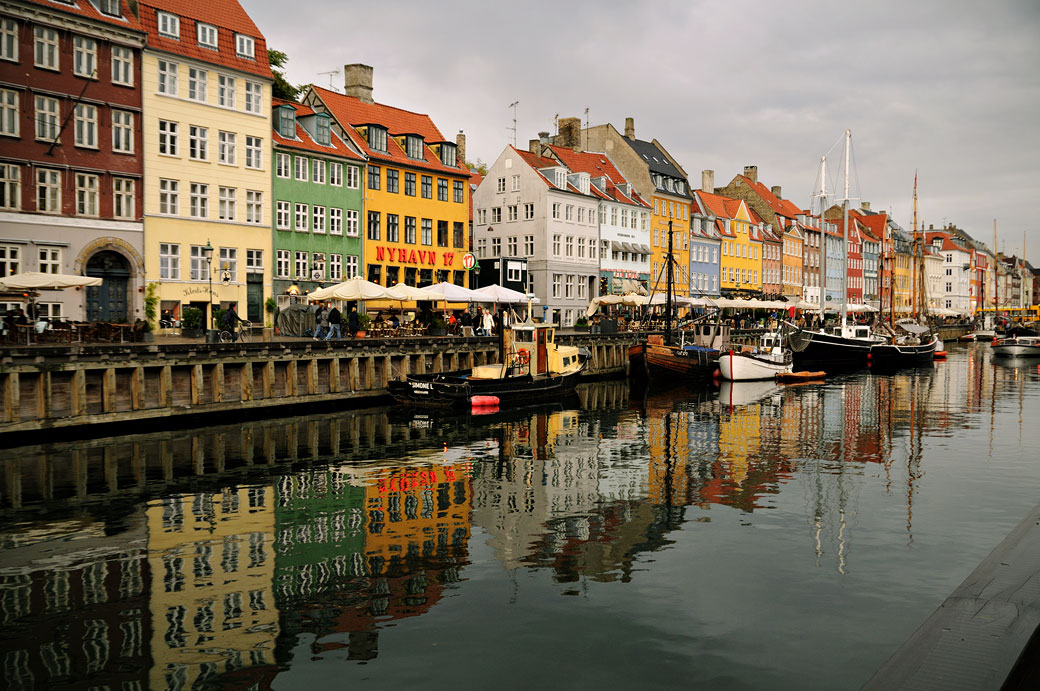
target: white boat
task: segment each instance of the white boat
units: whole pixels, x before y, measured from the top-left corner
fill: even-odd
[[[979,329],[963,335],[958,339],[961,341],[982,341],[989,342],[994,340],[997,336],[996,332],[991,329]]]
[[[791,351],[784,347],[782,333],[768,332],[761,336],[759,346],[750,352],[736,352],[732,350],[721,355],[719,359],[719,368],[723,378],[730,381],[748,381],[774,379],[777,373],[791,372],[793,364]]]
[[[1013,335],[995,342],[992,346],[992,351],[994,355],[1013,357],[1040,357],[1040,336],[1032,335]]]
[[[720,403],[730,408],[749,405],[764,400],[780,393],[782,388],[772,381],[736,382],[724,381],[720,383],[719,396]]]

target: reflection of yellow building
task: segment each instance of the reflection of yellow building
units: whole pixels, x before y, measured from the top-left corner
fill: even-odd
[[[742,485],[747,476],[750,463],[761,455],[762,417],[762,403],[755,403],[747,405],[734,406],[728,415],[723,414],[719,422],[719,463],[727,471],[726,475],[729,481],[737,485]]]
[[[647,427],[647,441],[650,453],[650,469],[648,479],[648,500],[654,504],[685,505],[687,501],[691,439],[689,429],[694,422],[692,414],[684,410],[675,411],[668,409],[656,414],[648,410]],[[670,421],[666,425],[665,416],[670,416]]]
[[[272,586],[275,566],[273,493],[270,487],[252,487],[216,494],[204,493],[173,496],[150,505],[147,511],[149,569],[152,575],[151,614],[153,624],[151,688],[189,688],[199,681],[242,668],[274,664],[275,639],[280,631]]]

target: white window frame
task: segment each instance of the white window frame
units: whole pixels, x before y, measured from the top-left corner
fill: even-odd
[[[237,283],[238,279],[237,268],[237,248],[229,247],[220,247],[218,251],[218,266],[220,271],[226,271],[230,273],[230,283]]]
[[[195,125],[189,125],[189,158],[192,160],[205,161],[209,161],[208,150],[208,128]]]
[[[188,99],[197,102],[203,103],[207,102],[208,90],[208,71],[197,67],[189,66],[188,71]]]
[[[112,82],[115,84],[132,87],[134,84],[134,56],[133,49],[125,46],[111,45],[112,69]]]
[[[236,78],[228,75],[218,74],[218,105],[226,108],[235,109],[235,101]]]
[[[339,281],[343,280],[342,273],[342,255],[335,253],[329,253],[328,274],[329,281]]]
[[[283,179],[291,179],[291,156],[287,153],[278,152],[276,155],[276,177]]]
[[[264,251],[261,249],[246,249],[246,274],[263,274],[264,270]]]
[[[74,139],[76,147],[99,149],[98,134],[98,108],[92,104],[78,103],[74,108]]]
[[[289,250],[276,250],[276,259],[275,276],[279,278],[284,278],[286,279],[290,277],[291,259],[291,255]]]
[[[180,244],[174,243],[159,243],[160,273],[160,280],[180,280]]]
[[[316,158],[312,160],[312,182],[316,184],[325,184],[326,180],[326,161]]]
[[[237,217],[237,188],[220,186],[218,189],[218,218],[223,221],[235,222]]]
[[[12,210],[17,210],[21,208],[21,168],[17,164],[0,162],[0,208]]]
[[[252,190],[246,190],[246,223],[260,225],[263,220],[263,195],[262,191]]]
[[[223,165],[236,166],[236,135],[234,132],[222,131],[218,131],[218,163]]]
[[[209,197],[208,184],[192,182],[189,186],[189,216],[193,218],[200,218],[204,219],[208,218],[208,203]]]
[[[295,251],[293,255],[294,263],[293,261],[294,277],[298,279],[306,280],[310,280],[309,269],[309,253],[305,251]]]
[[[355,255],[345,255],[344,274],[344,281],[358,276],[359,268],[359,258]]]
[[[60,69],[60,43],[58,31],[45,26],[35,26],[34,31],[34,65],[39,68],[57,71]]]
[[[61,213],[62,208],[61,181],[61,171],[52,169],[36,168],[36,184],[37,188],[36,197],[36,207],[38,212],[42,213],[57,214]]]
[[[59,100],[46,96],[36,95],[34,99],[35,117],[35,139],[39,141],[54,142],[58,140],[61,112]]]
[[[216,26],[200,22],[196,22],[197,33],[197,40],[199,45],[208,48],[218,50],[218,30]]]
[[[190,269],[189,280],[193,281],[202,282],[209,280],[209,262],[206,261],[205,254],[205,248],[200,245],[190,245]]]
[[[342,187],[343,185],[343,164],[336,162],[329,162],[329,184],[333,186]]]
[[[159,214],[176,216],[178,214],[179,200],[179,180],[159,178]]]
[[[178,155],[178,123],[173,121],[159,120],[158,135],[158,151],[159,155],[177,157]]]
[[[97,217],[99,213],[100,180],[98,175],[83,173],[75,173],[76,195],[76,214],[80,216]]]
[[[18,91],[11,89],[4,89],[0,88],[0,135],[4,135],[16,137],[20,137],[20,95]]]
[[[297,232],[309,232],[309,204],[295,203],[294,206],[294,230]]]
[[[291,223],[292,209],[290,201],[276,201],[276,230],[291,230]]]
[[[358,189],[359,187],[360,176],[359,167],[354,165],[348,165],[346,168],[346,173],[345,186],[349,189]]]
[[[359,211],[355,209],[345,209],[344,228],[344,235],[351,237],[359,237]]]
[[[112,151],[118,153],[133,154],[135,149],[134,136],[134,114],[131,112],[114,109],[111,111],[112,117]]]
[[[12,18],[4,17],[0,17],[0,60],[3,60],[15,62],[19,62],[19,40],[18,23]]]
[[[343,227],[342,223],[343,219],[343,211],[341,208],[333,207],[328,208],[329,235],[343,235]]]
[[[43,245],[38,245],[37,251],[38,267],[38,271],[42,273],[57,274],[62,273],[63,255],[63,249],[59,247]]]
[[[259,137],[255,137],[247,135],[245,139],[246,143],[245,154],[246,154],[245,163],[245,168],[255,169],[259,170],[263,168],[263,139]]]
[[[179,31],[179,16],[168,12],[157,11],[157,29],[160,36],[171,38],[179,40],[180,36]]]
[[[294,180],[306,182],[309,180],[309,158],[301,156],[294,156]]]
[[[114,218],[133,219],[137,217],[136,202],[136,183],[133,179],[117,177],[113,177],[113,214]]]
[[[313,205],[312,210],[312,232],[316,234],[325,234],[326,230],[326,207],[319,205]]]
[[[77,76],[96,80],[98,78],[97,41],[91,38],[77,35],[73,37],[73,72]]]
[[[263,87],[261,83],[249,81],[245,81],[244,92],[244,108],[247,113],[260,114],[263,108]]]
[[[158,69],[157,92],[163,94],[174,96],[178,96],[178,63],[167,60],[158,60]]]
[[[252,59],[255,59],[255,41],[252,37],[241,34],[235,34],[236,56]]]
[[[0,244],[0,276],[6,277],[7,276],[20,273],[21,269],[22,255],[22,246],[14,244]]]

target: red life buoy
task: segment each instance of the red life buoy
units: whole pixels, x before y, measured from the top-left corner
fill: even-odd
[[[519,349],[516,355],[516,363],[519,365],[525,365],[529,363],[530,359],[529,352],[525,349]]]

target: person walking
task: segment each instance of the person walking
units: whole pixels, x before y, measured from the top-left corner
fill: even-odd
[[[319,305],[315,315],[316,319],[316,330],[313,340],[322,340],[324,335],[328,329],[329,325],[328,316],[329,312],[325,303],[319,303]]]
[[[342,316],[337,307],[334,304],[328,315],[329,329],[327,334],[324,340],[328,341],[334,338],[338,340],[342,338],[341,329]]]
[[[348,332],[352,338],[356,338],[357,334],[360,329],[360,320],[356,307],[353,307],[348,319]]]
[[[491,313],[487,309],[482,309],[483,313],[481,323],[482,328],[486,336],[494,336],[494,319]]]

